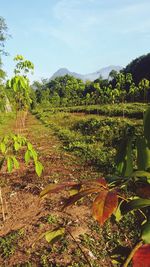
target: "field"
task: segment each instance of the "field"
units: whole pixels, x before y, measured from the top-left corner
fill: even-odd
[[[111,105],[109,104],[93,105],[79,106],[68,107],[56,108],[43,108],[44,111],[56,112],[60,111],[64,112],[75,113],[94,114],[107,116],[112,117],[118,116],[122,117],[139,119],[143,119],[143,114],[147,108],[148,106],[148,104],[144,103],[118,103],[116,104]]]
[[[44,187],[51,183],[57,184],[68,181],[86,181],[104,176],[107,178],[116,172],[115,163],[115,156],[119,145],[125,134],[130,136],[133,131],[136,136],[141,136],[143,121],[142,123],[143,104],[136,111],[138,104],[129,112],[135,115],[129,117],[126,112],[121,116],[116,117],[116,112],[113,117],[114,106],[109,106],[110,117],[107,112],[102,115],[87,114],[84,110],[78,110],[77,114],[74,109],[70,109],[71,112],[56,110],[37,109],[27,116],[25,124],[25,128],[22,128],[22,134],[27,137],[34,146],[38,152],[39,158],[45,168],[40,178],[35,173],[32,161],[28,166],[24,163],[22,151],[19,155],[21,163],[21,168],[10,173],[6,172],[6,166],[3,166],[1,173],[1,185],[6,219],[4,223],[1,216],[0,239],[0,266],[31,267],[29,266],[57,267],[108,266],[120,266],[138,241],[140,234],[140,219],[138,220],[134,213],[129,213],[116,223],[113,217],[106,222],[102,228],[91,216],[91,206],[92,198],[87,198],[79,200],[76,204],[61,211],[61,202],[70,194],[65,191],[50,195],[43,199],[38,196]],[[6,115],[1,114],[0,119],[1,126],[0,137],[2,138],[8,130],[16,130],[14,120],[14,114]],[[50,230],[59,229],[61,227],[65,228],[65,233],[55,244],[48,243],[45,238],[45,233]],[[126,110],[129,110],[126,103]]]
[[[84,113],[79,112],[75,113],[60,112],[59,110],[55,111],[49,111],[45,110],[40,112],[34,112],[35,116],[47,127],[49,127],[53,130],[63,143],[64,149],[71,152],[72,151],[78,156],[84,159],[88,164],[92,164],[96,167],[102,171],[106,173],[113,173],[115,167],[114,160],[116,153],[118,147],[125,135],[130,136],[134,131],[137,136],[142,132],[142,120],[138,119],[131,119],[123,117],[116,117],[105,115],[95,115]],[[130,115],[134,113],[135,115],[135,107],[130,113]],[[113,112],[114,108],[113,106],[111,112]],[[142,116],[144,113],[138,113]]]
[[[148,53],[149,21],[148,3],[139,1],[122,3],[118,1],[78,0],[58,0],[56,1],[37,1],[36,5],[31,1],[11,1],[8,6],[6,1],[1,2],[0,29],[0,267],[150,267],[150,53]]]

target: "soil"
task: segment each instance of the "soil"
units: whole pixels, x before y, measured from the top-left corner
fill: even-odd
[[[26,121],[26,127],[22,132],[30,141],[39,153],[39,157],[44,167],[43,175],[39,178],[36,174],[32,162],[26,167],[23,158],[24,154],[20,155],[20,169],[14,171],[9,175],[3,167],[1,175],[2,196],[3,198],[6,218],[5,222],[0,216],[0,267],[18,266],[91,266],[111,266],[111,262],[108,256],[99,254],[103,251],[103,246],[96,249],[95,240],[88,239],[89,234],[93,238],[98,235],[91,229],[90,224],[97,226],[96,222],[92,219],[90,207],[91,204],[89,200],[82,200],[81,203],[69,207],[63,211],[61,209],[61,204],[68,195],[65,191],[47,196],[46,198],[41,199],[39,195],[43,188],[50,183],[60,183],[66,181],[78,181],[82,179],[95,178],[102,176],[92,166],[88,166],[79,158],[70,153],[66,152],[63,148],[62,144],[53,133],[51,129],[47,128],[43,125],[33,116],[29,114]],[[53,245],[53,246],[46,241],[44,236],[44,232],[65,226],[66,231],[65,236]],[[86,243],[81,241],[81,236],[87,237]],[[98,239],[103,238],[99,235]]]

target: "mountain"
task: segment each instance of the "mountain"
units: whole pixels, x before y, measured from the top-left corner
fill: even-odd
[[[76,78],[82,79],[84,81],[88,80],[93,81],[101,76],[105,79],[108,78],[109,74],[112,70],[115,70],[119,72],[122,68],[121,66],[115,66],[111,65],[111,66],[106,67],[99,70],[95,72],[87,74],[81,74],[74,72],[69,71],[67,68],[61,68],[53,74],[51,78],[50,78],[51,80],[57,78],[55,77],[65,76],[67,74],[75,77]]]

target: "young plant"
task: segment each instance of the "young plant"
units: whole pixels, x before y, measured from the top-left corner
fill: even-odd
[[[17,159],[17,155],[20,150],[23,149],[25,154],[24,155],[25,163],[28,164],[31,158],[33,161],[35,166],[35,170],[38,176],[40,176],[42,172],[43,168],[42,164],[40,163],[38,159],[38,155],[36,151],[33,147],[31,143],[24,137],[18,134],[9,134],[11,135],[6,135],[1,141],[0,146],[1,154],[0,152],[1,157],[0,164],[0,169],[2,168],[6,161],[7,163],[7,168],[8,172],[10,172],[14,169],[12,168],[18,169],[19,167],[19,163]]]
[[[32,101],[30,96],[31,92],[31,90],[28,77],[26,75],[33,71],[34,67],[33,63],[28,60],[25,60],[23,56],[19,55],[18,55],[13,59],[16,61],[17,61],[16,67],[14,71],[15,76],[10,79],[7,84],[8,88],[10,88],[12,91],[12,96],[16,113],[16,128],[20,128],[25,126],[25,121],[28,110]]]
[[[11,135],[7,135],[1,140],[0,145],[0,171],[5,164],[6,164],[8,172],[10,173],[14,169],[19,169],[19,162],[17,158],[17,156],[20,150],[24,150],[24,156],[25,162],[27,165],[32,158],[32,162],[33,161],[37,175],[40,177],[43,170],[43,166],[41,162],[39,161],[37,152],[36,151],[33,147],[31,143],[24,137],[18,134],[9,134]],[[4,203],[2,193],[2,189],[0,186],[0,200],[2,208],[2,211],[3,221],[5,221],[5,214]]]

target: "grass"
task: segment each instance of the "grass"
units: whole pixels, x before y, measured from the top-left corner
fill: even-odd
[[[61,112],[78,113],[93,114],[109,116],[113,116],[111,117],[117,116],[131,118],[141,119],[143,118],[143,114],[149,105],[145,103],[118,103],[114,104],[106,104],[96,105],[78,106],[68,107],[52,108],[48,108],[44,109],[43,107],[44,112],[49,112],[49,111],[54,113]]]
[[[7,258],[11,256],[15,251],[19,241],[23,237],[24,231],[22,230],[18,230],[20,231],[15,231],[9,234],[4,237],[0,237],[0,254],[3,258]]]
[[[136,119],[109,117],[94,115],[89,114],[89,115],[80,114],[80,116],[77,114],[71,114],[63,112],[52,113],[45,111],[40,112],[36,112],[36,117],[39,118],[44,125],[51,128],[54,132],[59,137],[63,144],[64,149],[70,152],[74,152],[74,154],[81,157],[85,161],[95,166],[106,173],[110,173],[114,172],[115,168],[115,158],[116,150],[120,144],[122,139],[125,136],[131,136],[133,132],[136,136],[142,133],[142,120]]]
[[[15,115],[14,113],[1,113],[0,111],[0,137],[2,137],[6,134],[9,134],[11,132],[14,121]]]
[[[18,183],[28,183],[32,186],[36,185],[40,188],[54,181],[60,182],[71,174],[70,179],[75,179],[79,180],[99,177],[104,168],[105,172],[111,171],[113,167],[113,162],[116,151],[116,143],[119,143],[121,137],[125,131],[130,129],[135,131],[138,136],[142,128],[142,121],[138,119],[135,120],[126,118],[110,118],[98,115],[71,114],[64,112],[54,113],[40,110],[42,112],[36,112],[36,116],[42,121],[42,124],[38,121],[29,117],[28,126],[29,136],[36,146],[40,148],[40,155],[43,161],[45,168],[45,175],[38,179],[29,170],[24,177],[24,180],[20,180],[20,174],[17,178]],[[57,243],[53,247],[43,239],[39,241],[31,248],[24,247],[24,240],[29,239],[30,243],[32,238],[37,240],[39,236],[44,231],[51,230],[61,225],[70,229],[76,229],[86,223],[88,227],[89,233],[81,234],[78,238],[78,242],[86,254],[91,263],[94,267],[103,266],[110,266],[111,257],[117,262],[118,253],[124,252],[119,260],[123,261],[125,257],[136,242],[139,236],[140,230],[133,214],[126,216],[115,226],[113,218],[104,225],[103,229],[89,216],[85,216],[80,213],[81,203],[74,206],[79,209],[79,214],[73,214],[73,218],[65,213],[57,216],[53,213],[56,206],[57,196],[52,196],[54,197],[47,200],[39,218],[35,221],[29,220],[28,226],[30,230],[26,231],[24,236],[18,232],[13,232],[1,239],[0,247],[4,260],[14,255],[19,249],[18,241],[23,237],[22,243],[23,253],[29,251],[28,260],[21,264],[16,266],[24,266],[29,267],[33,266],[56,267],[61,267],[65,266],[72,267],[87,267],[88,265],[81,251],[72,239],[67,235]],[[99,167],[99,171],[93,174],[91,170],[88,174],[84,164],[83,172],[80,168],[78,161],[82,166],[82,162],[86,161],[95,166]],[[5,122],[2,123],[3,129],[7,128],[12,119],[7,118]],[[87,206],[91,205],[90,201],[85,199],[83,204]],[[24,195],[28,193],[22,189]],[[17,188],[12,188],[18,193]],[[58,141],[57,135],[62,142]],[[119,246],[120,252],[116,251]],[[28,192],[31,196],[33,192]],[[71,211],[75,212],[71,206]],[[77,157],[70,153],[73,152]],[[119,263],[115,266],[121,266]],[[76,172],[79,167],[78,174]]]

